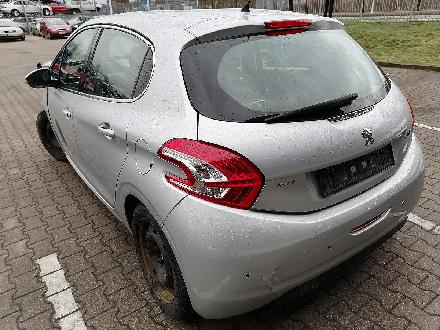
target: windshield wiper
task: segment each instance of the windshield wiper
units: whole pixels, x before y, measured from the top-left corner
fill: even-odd
[[[270,114],[249,119],[244,122],[261,122],[270,123],[283,122],[295,117],[300,116],[305,116],[310,115],[315,112],[322,110],[330,110],[339,109],[349,104],[358,97],[358,93],[354,93],[342,97],[319,103],[301,108],[287,112],[275,113]]]

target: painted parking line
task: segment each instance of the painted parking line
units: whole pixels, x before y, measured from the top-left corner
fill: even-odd
[[[59,261],[56,253],[37,259],[36,261],[40,269],[40,276],[47,288],[45,294],[47,298],[52,304],[55,311],[55,318],[57,319],[62,330],[87,330],[81,311],[78,310],[78,306],[74,299],[71,288],[65,277],[64,271]]]
[[[428,231],[431,231],[436,234],[440,234],[440,226],[433,222],[424,219],[412,213],[409,213],[407,219],[411,222],[423,228]]]
[[[414,126],[427,129],[432,130],[439,132],[440,132],[440,128],[435,127],[419,123],[415,123]]]

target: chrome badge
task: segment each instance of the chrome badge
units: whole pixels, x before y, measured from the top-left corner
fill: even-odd
[[[364,128],[362,131],[362,137],[366,139],[365,145],[367,146],[372,145],[374,144],[374,140],[372,130],[370,129]]]

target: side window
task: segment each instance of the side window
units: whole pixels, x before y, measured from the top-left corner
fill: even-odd
[[[137,37],[129,33],[118,30],[110,29],[105,29],[101,35],[100,39],[96,48],[91,67],[91,74],[93,81],[88,87],[87,93],[108,98],[125,99],[132,98],[135,84],[141,67],[148,50],[148,45]]]
[[[60,80],[63,87],[75,91],[79,91],[84,92],[90,82],[87,71],[87,66],[88,54],[96,29],[87,29],[79,34],[73,39],[69,43],[65,48],[60,70]]]

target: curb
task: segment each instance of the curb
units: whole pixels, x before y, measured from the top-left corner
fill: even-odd
[[[380,60],[377,64],[382,67],[391,67],[398,68],[411,69],[418,70],[431,71],[440,72],[440,67],[438,66],[415,65],[411,64],[403,64],[384,62],[380,62]]]

